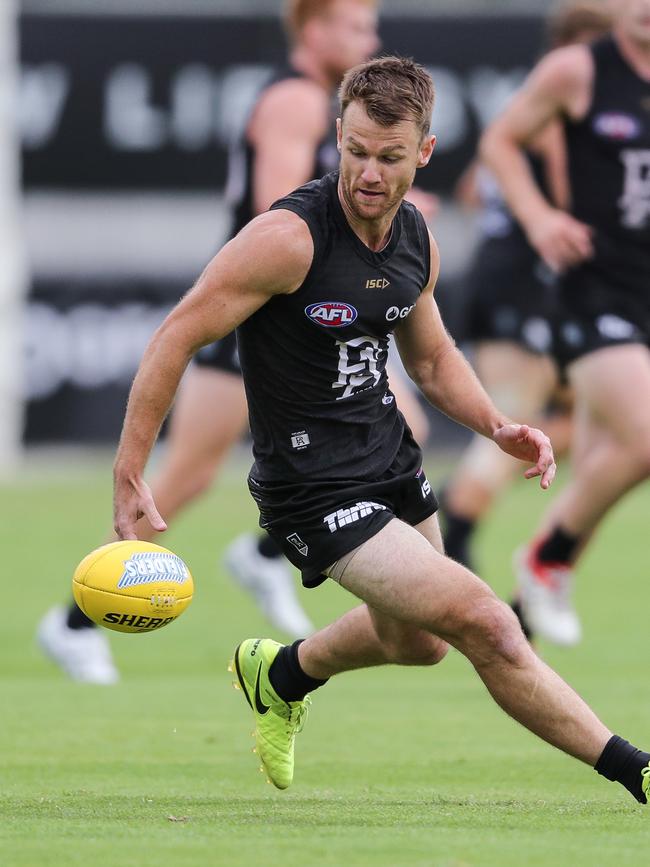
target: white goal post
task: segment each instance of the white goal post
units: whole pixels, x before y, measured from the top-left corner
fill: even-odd
[[[20,191],[20,156],[17,123],[18,59],[18,0],[1,0],[0,5],[0,475],[7,475],[17,467],[22,448],[23,407],[22,316],[27,283],[25,250],[22,229]]]

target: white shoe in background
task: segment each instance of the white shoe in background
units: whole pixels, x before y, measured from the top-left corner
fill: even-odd
[[[235,539],[225,550],[223,558],[224,564],[238,584],[252,595],[263,614],[272,625],[294,638],[303,638],[316,630],[301,606],[297,597],[294,579],[283,557],[269,558],[262,555],[258,549],[258,536],[251,534],[243,534]]]
[[[537,558],[537,544],[518,549],[514,556],[514,566],[518,584],[520,604],[526,621],[535,636],[539,636],[556,645],[567,647],[575,646],[580,642],[582,634],[581,625],[571,599],[573,589],[574,577],[572,569],[568,566],[558,563],[542,563]]]
[[[48,611],[39,624],[37,630],[37,642],[46,656],[54,662],[74,681],[104,685],[112,685],[119,681],[119,673],[114,663],[108,640],[99,628],[70,629],[67,624],[68,611],[60,606]]]

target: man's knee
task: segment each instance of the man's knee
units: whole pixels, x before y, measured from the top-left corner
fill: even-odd
[[[524,654],[528,652],[529,646],[518,620],[510,607],[496,597],[487,596],[473,606],[460,631],[459,649],[477,665],[486,664],[499,660],[517,664]]]

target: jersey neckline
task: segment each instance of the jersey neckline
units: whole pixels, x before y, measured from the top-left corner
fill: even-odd
[[[330,192],[332,200],[335,219],[346,235],[358,255],[372,266],[380,266],[391,258],[399,243],[402,231],[402,205],[398,210],[391,226],[391,233],[389,241],[381,251],[373,251],[359,238],[350,225],[347,219],[338,195],[338,189],[339,171],[332,173],[332,182]]]
[[[624,54],[620,44],[614,33],[612,33],[607,38],[610,43],[619,62],[644,88],[650,85],[650,77],[644,77],[639,71],[627,58]]]

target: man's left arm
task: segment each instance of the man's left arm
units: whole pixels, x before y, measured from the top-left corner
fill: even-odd
[[[433,293],[439,270],[439,255],[435,242],[431,236],[431,278],[410,315],[394,331],[398,347],[407,372],[431,404],[459,423],[495,441],[502,450],[524,461],[535,465],[525,472],[526,479],[541,475],[541,487],[547,489],[555,476],[555,465],[550,440],[541,431],[511,421],[495,407],[470,366],[444,327]]]

